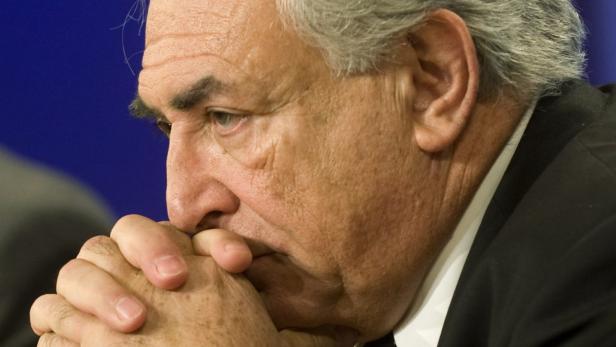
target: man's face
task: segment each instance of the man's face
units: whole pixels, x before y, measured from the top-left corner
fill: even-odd
[[[168,177],[167,199],[170,222],[188,231],[218,227],[235,232],[250,240],[258,256],[246,275],[260,292],[276,324],[280,327],[312,327],[327,324],[351,326],[367,336],[391,327],[405,311],[434,251],[433,238],[418,212],[427,196],[428,171],[414,143],[412,121],[395,74],[386,67],[381,72],[341,78],[332,74],[318,50],[308,45],[292,30],[282,25],[273,1],[151,0],[143,67],[139,80],[139,94],[146,104],[161,111],[172,125],[167,165]]]

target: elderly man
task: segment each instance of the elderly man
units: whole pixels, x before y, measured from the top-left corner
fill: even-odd
[[[250,0],[238,1],[190,0],[152,0],[149,9],[145,52],[139,82],[139,95],[131,107],[138,116],[151,116],[169,137],[167,198],[169,222],[157,223],[140,216],[126,216],[115,225],[109,238],[92,238],[58,276],[57,294],[40,297],[31,308],[31,322],[43,345],[252,346],[352,345],[357,342],[378,345],[505,346],[616,344],[616,154],[616,92],[610,88],[598,91],[577,80],[583,65],[583,30],[576,12],[568,0],[485,1],[481,0],[403,0],[381,1]]]

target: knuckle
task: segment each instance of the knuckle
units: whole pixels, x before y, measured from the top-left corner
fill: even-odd
[[[132,214],[124,216],[119,219],[118,220],[113,227],[111,231],[111,237],[117,236],[126,232],[130,230],[136,223],[141,222],[146,218],[140,215]]]
[[[34,311],[42,309],[48,306],[51,301],[55,295],[56,294],[44,294],[44,295],[37,297],[33,303],[31,307],[31,313]]]
[[[78,259],[72,259],[64,265],[60,270],[58,276],[58,283],[63,282],[68,279],[73,277],[75,274],[79,272],[79,267],[83,265],[82,260]]]
[[[29,314],[31,326],[33,331],[38,335],[42,335],[45,331],[43,331],[37,326],[38,322],[39,317],[45,317],[48,315],[45,313],[50,311],[50,307],[54,300],[55,294],[46,294],[39,297],[35,300],[31,306]]]
[[[58,294],[62,294],[69,290],[76,284],[83,283],[84,278],[87,280],[88,271],[83,271],[89,268],[90,263],[88,261],[80,259],[72,259],[61,268],[58,275],[56,283],[56,291]]]
[[[52,327],[54,331],[64,331],[64,327],[67,325],[69,320],[73,317],[75,312],[74,309],[67,304],[63,303],[56,303],[52,309],[53,310]]]
[[[83,255],[85,253],[92,253],[96,255],[107,256],[114,254],[115,250],[115,244],[113,240],[106,236],[99,235],[91,238],[84,243],[80,251],[80,255]]]

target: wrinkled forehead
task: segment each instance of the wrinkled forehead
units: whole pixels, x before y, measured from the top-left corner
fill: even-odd
[[[233,18],[237,19],[240,14],[239,7],[241,0],[151,0],[148,11],[146,34],[146,45],[150,44],[159,40],[164,37],[176,35],[201,35],[213,32],[227,32],[230,28],[230,23]],[[247,4],[253,1],[246,1]]]
[[[275,0],[151,0],[146,25],[146,48],[143,59],[144,70],[155,70],[186,61],[192,61],[196,64],[207,65],[214,60],[223,61],[255,79],[265,78],[274,74],[279,75],[286,69],[296,70],[304,63],[311,63],[308,59],[312,54],[298,35],[283,24],[277,10]]]
[[[174,58],[177,53],[182,52],[184,57],[193,56],[200,54],[220,54],[234,29],[239,29],[237,25],[247,21],[246,12],[241,10],[253,1],[247,1],[240,7],[241,0],[152,0],[149,7],[146,28],[146,50],[144,56],[144,67],[164,63],[166,59]]]

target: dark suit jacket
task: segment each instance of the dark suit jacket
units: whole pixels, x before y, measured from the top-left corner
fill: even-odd
[[[76,256],[81,246],[88,238],[101,233],[108,233],[112,220],[98,202],[82,187],[59,175],[44,168],[26,162],[0,149],[0,346],[15,347],[36,346],[37,338],[31,330],[29,323],[29,309],[35,298],[43,294],[55,291],[55,281],[60,267]]]
[[[454,294],[439,342],[440,347],[524,346],[616,346],[616,84],[597,90],[580,81],[565,84],[560,96],[543,98],[539,103],[516,152],[490,204],[471,249]],[[393,346],[391,335],[368,346]]]

